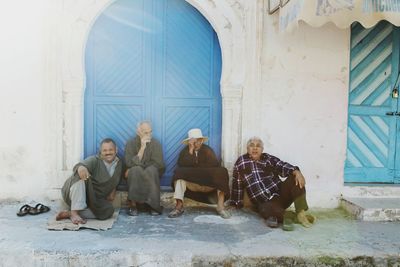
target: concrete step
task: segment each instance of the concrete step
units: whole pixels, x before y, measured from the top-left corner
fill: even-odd
[[[400,184],[345,184],[342,190],[342,195],[346,197],[357,198],[395,198],[400,196]]]
[[[400,198],[398,197],[383,198],[371,197],[343,197],[341,200],[341,205],[344,209],[355,217],[359,220],[366,221],[384,222],[385,221],[400,221]]]

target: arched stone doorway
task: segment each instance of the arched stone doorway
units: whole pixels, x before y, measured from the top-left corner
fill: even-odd
[[[220,89],[221,53],[218,37],[209,22],[192,5],[182,0],[117,0],[107,7],[97,19],[89,33],[85,51],[85,61],[86,83],[84,105],[84,158],[98,152],[100,141],[107,137],[113,138],[117,143],[119,155],[123,157],[126,142],[135,135],[136,124],[142,120],[151,120],[153,129],[153,136],[161,142],[166,169],[160,184],[168,187],[175,168],[179,153],[183,147],[181,143],[190,128],[200,128],[218,157],[220,157],[221,145],[221,96]]]
[[[256,47],[258,35],[258,22],[252,20],[252,16],[259,16],[258,3],[250,4],[252,8],[246,11],[252,14],[247,14],[249,26],[245,32],[244,23],[244,15],[239,16],[234,6],[225,1],[186,0],[192,5],[210,22],[217,34],[220,43],[222,56],[222,69],[220,85],[222,98],[222,134],[221,157],[225,166],[230,170],[241,150],[241,142],[242,90],[247,86],[254,86],[256,82],[249,82],[249,75],[256,73],[248,70],[249,66],[255,66],[258,60],[257,53],[253,53],[249,60],[245,47],[250,45]],[[62,91],[62,106],[61,110],[62,124],[59,131],[62,135],[58,148],[52,147],[52,151],[57,151],[58,184],[63,180],[65,175],[70,171],[75,163],[83,157],[83,104],[85,83],[84,60],[84,49],[88,34],[94,22],[101,12],[114,1],[108,0],[67,3],[63,5],[63,20],[57,31],[63,31],[62,45],[60,79]],[[246,37],[252,39],[246,41]],[[250,61],[250,65],[244,63]],[[243,12],[244,8],[240,7]]]

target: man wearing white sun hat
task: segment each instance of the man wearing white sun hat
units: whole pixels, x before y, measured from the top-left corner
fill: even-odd
[[[188,137],[181,142],[187,146],[179,153],[178,166],[175,170],[172,182],[172,186],[175,190],[174,195],[176,202],[175,208],[170,212],[168,217],[175,218],[180,216],[184,213],[183,202],[184,196],[200,202],[206,203],[210,203],[213,196],[217,195],[217,213],[224,219],[231,217],[230,213],[224,208],[224,204],[225,198],[229,198],[229,176],[226,168],[220,166],[220,163],[211,147],[203,143],[209,139],[203,135],[201,129],[195,128],[188,131]]]

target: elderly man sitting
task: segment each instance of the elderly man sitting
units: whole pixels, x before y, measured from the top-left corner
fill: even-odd
[[[129,208],[127,213],[131,216],[137,216],[138,214],[137,204],[147,207],[147,208],[151,215],[157,215],[161,214],[163,208],[160,204],[160,178],[164,172],[165,168],[162,151],[162,147],[158,140],[152,137],[152,127],[149,121],[143,121],[138,123],[135,137],[127,141],[125,149],[125,162],[128,169],[126,173],[126,177],[129,189],[128,192],[128,198]]]
[[[86,219],[95,219],[105,220],[112,216],[114,212],[112,202],[115,196],[117,186],[121,177],[123,167],[122,162],[117,155],[117,147],[115,142],[111,138],[107,138],[101,141],[99,154],[94,156],[89,157],[75,165],[73,169],[73,173],[64,183],[61,193],[64,200],[70,208],[70,210],[65,210],[58,213],[56,219],[60,220],[69,218],[75,224],[82,224],[86,223]]]
[[[253,137],[247,143],[247,153],[239,157],[234,166],[233,175],[231,197],[231,203],[240,209],[243,205],[243,198],[245,189],[251,200],[256,206],[260,215],[267,220],[268,227],[277,227],[279,222],[284,222],[283,230],[293,230],[292,219],[288,218],[284,221],[284,214],[286,209],[294,202],[298,222],[299,222],[305,227],[310,227],[315,219],[313,216],[304,214],[308,208],[305,189],[305,179],[298,167],[289,164],[272,155],[263,152],[264,146],[262,140],[257,137]],[[286,177],[285,181],[279,177]]]
[[[225,210],[224,205],[225,197],[229,197],[229,177],[226,168],[221,167],[213,150],[208,146],[203,143],[208,139],[203,136],[200,129],[191,129],[188,133],[188,138],[183,140],[183,144],[187,145],[180,153],[178,161],[178,166],[175,171],[172,181],[172,185],[175,190],[174,197],[176,200],[176,206],[169,214],[168,218],[175,218],[180,216],[184,213],[183,202],[184,196],[204,203],[211,203],[210,198],[213,195],[217,195],[217,213],[223,218],[229,218],[231,215]]]

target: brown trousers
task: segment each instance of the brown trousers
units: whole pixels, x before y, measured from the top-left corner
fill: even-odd
[[[279,196],[275,196],[270,200],[266,202],[257,204],[258,213],[264,218],[266,219],[269,217],[274,216],[278,218],[278,222],[282,222],[285,211],[292,203],[294,203],[296,212],[303,210],[308,210],[308,207],[306,199],[306,192],[304,187],[302,188],[296,185],[295,181],[294,176],[290,175],[288,178],[279,185],[280,190],[279,192]]]

